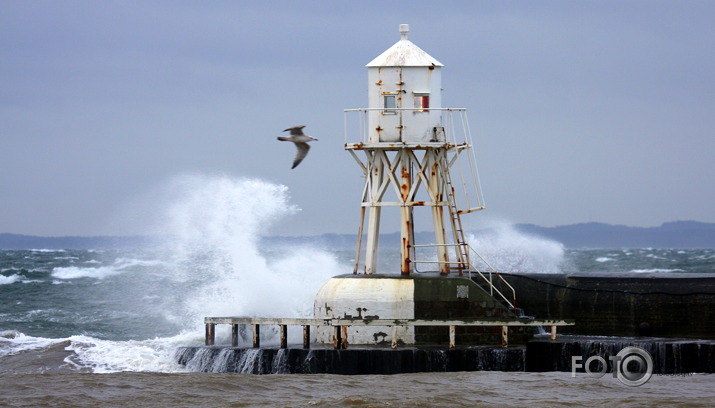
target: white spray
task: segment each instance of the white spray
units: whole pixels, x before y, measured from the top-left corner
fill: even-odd
[[[201,324],[204,316],[228,316],[297,317],[312,314],[313,297],[319,287],[328,277],[349,271],[349,267],[340,265],[331,253],[317,248],[303,247],[288,248],[283,251],[272,251],[275,255],[269,259],[260,249],[259,238],[280,226],[281,219],[299,211],[289,203],[288,188],[258,180],[217,177],[187,176],[176,180],[172,185],[178,195],[168,209],[164,233],[170,237],[170,254],[177,262],[177,278],[195,283],[191,291],[183,294],[185,300],[182,311],[173,311],[172,318],[186,320],[187,327],[196,327],[196,323]]]
[[[495,270],[501,272],[560,273],[565,253],[564,246],[559,242],[517,231],[512,225],[505,223],[501,223],[487,230],[474,234],[468,234],[467,241]]]
[[[167,189],[169,198],[154,204],[166,210],[152,230],[168,239],[162,254],[165,267],[161,268],[161,277],[151,282],[137,282],[135,289],[144,291],[148,295],[162,297],[165,317],[184,330],[176,336],[136,341],[111,341],[79,336],[72,336],[70,349],[78,354],[67,362],[90,368],[96,372],[129,371],[176,371],[181,369],[174,361],[173,354],[177,347],[203,343],[203,316],[311,317],[313,298],[321,284],[331,276],[350,272],[351,266],[340,265],[332,253],[313,247],[270,248],[272,255],[268,257],[260,246],[260,237],[280,228],[281,219],[300,211],[289,203],[288,188],[256,179],[236,179],[227,177],[185,176],[173,180]],[[230,332],[227,326],[217,332],[217,343],[230,342]],[[156,282],[164,282],[159,288]]]

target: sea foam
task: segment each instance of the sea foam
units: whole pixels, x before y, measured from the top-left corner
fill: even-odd
[[[118,258],[113,265],[96,267],[79,267],[75,266],[63,267],[54,267],[51,276],[58,279],[68,280],[69,279],[88,278],[103,279],[129,271],[138,266],[156,266],[161,265],[162,261],[154,260],[144,261],[146,260]]]
[[[476,265],[479,269],[488,270],[490,265],[499,272],[560,273],[562,264],[565,258],[565,250],[563,244],[552,240],[521,232],[516,229],[511,225],[506,223],[499,223],[494,227],[475,234],[468,234],[466,238],[468,242],[481,257],[486,261],[487,265],[483,262],[475,261]]]
[[[16,274],[15,274],[7,276],[1,275],[0,276],[0,285],[9,284],[11,284],[21,279],[22,277]]]

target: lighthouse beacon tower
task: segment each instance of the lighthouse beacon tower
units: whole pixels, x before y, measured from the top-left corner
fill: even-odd
[[[443,319],[493,317],[511,317],[514,303],[500,292],[477,268],[477,256],[465,241],[461,216],[484,208],[479,186],[471,138],[465,109],[442,108],[442,64],[408,39],[408,24],[399,25],[400,40],[368,64],[368,108],[345,110],[346,149],[358,163],[365,178],[361,205],[354,273],[330,278],[315,296],[314,312],[315,318],[361,319]],[[430,344],[432,339],[428,328],[409,326],[390,331],[387,327],[357,326],[351,327],[347,342],[354,344],[391,343],[396,336],[403,344]],[[399,265],[378,264],[378,246],[381,226],[389,228],[388,233],[397,229],[398,225],[381,225],[381,221],[399,218],[400,250]],[[434,231],[434,241],[429,243],[415,242],[416,220],[428,220],[417,231]],[[334,342],[334,332],[327,327],[318,329],[317,342]]]

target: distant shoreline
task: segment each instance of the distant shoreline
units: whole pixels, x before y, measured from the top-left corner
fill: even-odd
[[[634,227],[592,222],[553,227],[544,227],[531,224],[516,224],[512,227],[519,232],[560,242],[568,249],[589,248],[599,249],[604,248],[715,248],[715,223],[708,223],[693,221],[676,221],[665,223],[657,227]],[[7,233],[0,233],[0,249],[125,249],[153,247],[162,241],[160,237],[146,236],[80,236],[46,237]],[[272,236],[262,238],[263,243],[279,245],[303,245],[307,244],[336,249],[344,248],[349,249],[354,248],[356,241],[356,234],[323,234],[319,235],[295,237]],[[386,247],[399,246],[399,235],[395,233],[381,235],[381,243]],[[422,232],[417,234],[416,242],[431,242],[432,232]],[[490,230],[470,231],[477,235],[490,232]]]

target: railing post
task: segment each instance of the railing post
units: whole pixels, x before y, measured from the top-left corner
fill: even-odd
[[[303,348],[307,349],[310,348],[310,325],[304,325],[303,328]]]
[[[259,348],[260,346],[260,325],[258,324],[253,324],[253,347],[255,348]]]
[[[502,348],[507,348],[508,346],[508,326],[504,325],[506,326],[502,326],[502,332],[501,330],[502,336],[501,334],[502,342]]]
[[[450,325],[449,328],[449,347],[450,349],[455,348],[456,327],[457,326],[451,325]]]
[[[214,345],[215,341],[215,323],[206,323],[205,326],[205,344],[206,346],[210,346]]]
[[[333,344],[334,342],[334,348],[337,349],[341,348],[342,340],[342,333],[341,326],[334,326],[334,339]]]
[[[280,348],[287,348],[287,325],[280,325]]]
[[[392,339],[391,348],[393,349],[397,349],[398,345],[398,339],[397,330],[397,326],[392,326]]]
[[[556,325],[552,325],[551,328],[551,340],[556,340],[557,336],[556,327],[557,327]]]
[[[239,325],[237,324],[232,324],[232,347],[237,347],[238,345],[239,329]]]
[[[342,339],[341,348],[343,349],[347,349],[348,345],[347,334],[348,326],[341,326],[342,335]]]

